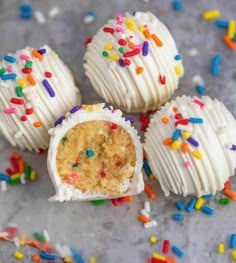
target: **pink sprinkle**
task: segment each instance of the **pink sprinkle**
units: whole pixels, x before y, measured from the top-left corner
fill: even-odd
[[[147,29],[149,27],[146,25],[144,25],[144,28]]]
[[[142,49],[143,45],[141,44],[137,45],[135,45],[131,48],[134,49]]]
[[[199,100],[195,99],[193,101],[194,103],[199,105],[201,109],[203,109],[205,105],[204,103]]]
[[[71,175],[71,179],[72,177],[75,181],[79,180],[80,176],[78,174],[74,173],[72,174]]]
[[[191,162],[190,161],[186,161],[184,164],[186,168],[189,168],[191,166]]]
[[[116,17],[116,20],[122,20],[123,18],[123,14],[122,13],[118,13]]]
[[[30,57],[26,55],[22,54],[21,56],[20,54],[20,59],[23,60],[25,60],[27,63],[30,59]]]
[[[3,112],[7,114],[12,114],[17,112],[17,109],[15,108],[7,108],[9,109],[4,109]]]
[[[13,66],[9,65],[6,70],[8,71],[6,72],[12,72],[12,67]]]
[[[124,33],[126,31],[124,29],[120,27],[116,27],[115,29],[117,33],[118,32]]]

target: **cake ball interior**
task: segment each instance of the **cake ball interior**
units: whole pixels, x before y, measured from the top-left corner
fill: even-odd
[[[68,131],[61,140],[57,149],[56,164],[59,176],[63,182],[72,185],[83,193],[90,191],[107,195],[119,195],[125,192],[134,175],[136,157],[135,148],[131,137],[127,131],[115,123],[101,120],[94,121],[89,121],[78,124]]]

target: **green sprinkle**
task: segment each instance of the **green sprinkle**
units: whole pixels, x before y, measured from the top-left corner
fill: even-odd
[[[94,206],[98,206],[104,203],[106,201],[104,200],[96,200],[92,201],[92,202]]]
[[[108,57],[108,55],[109,55],[107,51],[103,51],[102,54],[104,57]]]
[[[37,232],[36,231],[33,235],[34,238],[42,243],[44,243],[46,241],[45,237],[41,234]]]
[[[63,137],[61,140],[61,142],[65,143],[63,142],[68,142],[69,141],[68,137]]]
[[[30,180],[31,168],[29,165],[26,165],[25,170],[25,178],[28,180]]]
[[[120,47],[119,50],[119,52],[123,54],[124,52],[125,54],[125,49],[122,47]]]
[[[77,163],[73,163],[72,166],[72,168],[74,168],[78,167],[78,164]]]
[[[15,89],[16,95],[19,97],[23,97],[24,95],[22,91],[22,88],[19,86],[18,85]]]
[[[25,68],[31,68],[33,63],[32,61],[28,61],[25,65]]]
[[[1,68],[0,71],[0,78],[6,71],[6,69],[5,68]]]
[[[149,119],[152,119],[153,118],[153,114],[150,114],[149,117]]]
[[[20,178],[15,178],[17,179],[12,179],[8,182],[9,184],[10,185],[14,185],[22,183],[21,182]]]
[[[230,199],[228,198],[221,198],[219,201],[220,204],[225,205],[229,204],[230,203]]]

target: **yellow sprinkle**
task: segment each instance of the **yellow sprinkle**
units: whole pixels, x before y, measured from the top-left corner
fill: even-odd
[[[108,44],[105,44],[104,48],[107,52],[108,51],[113,49],[113,45],[111,43],[106,43]]]
[[[134,20],[131,19],[131,18],[127,18],[125,19],[125,23],[128,27],[129,26],[133,25],[134,27],[135,23]]]
[[[11,178],[12,180],[20,178],[21,174],[20,173],[16,173],[12,175],[11,174]]]
[[[115,54],[109,54],[109,58],[114,61],[118,61],[119,60],[119,56]]]
[[[26,83],[24,79],[20,78],[19,80],[18,78],[18,83],[21,88],[22,88],[26,87]]]
[[[35,170],[31,170],[30,175],[30,179],[31,181],[35,181],[37,179],[37,175]]]
[[[152,257],[162,260],[165,260],[166,258],[166,257],[159,254],[155,252],[153,254],[152,252]]]
[[[151,236],[149,240],[151,244],[153,244],[157,242],[157,238],[155,236]]]
[[[71,263],[72,261],[69,257],[65,257],[63,260],[64,263]]]
[[[219,17],[220,17],[220,11],[216,9],[212,10],[206,11],[203,13],[203,19],[208,20],[215,19]]]
[[[196,201],[195,208],[196,210],[200,210],[204,203],[204,200],[201,196],[199,199],[198,197],[197,203]]]
[[[218,254],[224,254],[224,249],[225,251],[224,244],[223,243],[219,243],[218,246]]]
[[[57,53],[55,53],[53,54],[54,58],[57,58],[55,59],[59,58],[59,55]]]
[[[86,105],[82,107],[84,108],[82,109],[85,109],[87,111],[93,111],[93,105]]]
[[[154,173],[153,175],[152,173],[149,175],[149,179],[155,179]]]
[[[24,254],[19,251],[15,251],[13,255],[16,259],[20,259],[19,260],[24,258]]]
[[[201,160],[203,157],[201,153],[197,150],[194,150],[192,153],[192,155],[196,158]]]
[[[26,243],[26,235],[24,234],[23,233],[20,237],[20,238],[19,242],[20,246],[24,246]]]
[[[174,69],[177,76],[180,76],[182,74],[182,70],[181,67],[177,66],[175,66]]]
[[[180,146],[181,142],[179,140],[175,140],[175,142],[174,140],[170,147],[172,150],[178,150]]]
[[[192,133],[188,131],[184,131],[183,133],[182,131],[182,136],[184,139],[188,139],[192,134]]]
[[[142,32],[145,30],[145,29],[143,25],[139,25],[138,28],[139,31]]]
[[[96,259],[92,256],[90,256],[89,259],[89,263],[96,263]]]
[[[135,29],[135,25],[132,25],[128,26],[128,29],[131,31],[135,31],[136,27]]]
[[[236,261],[236,250],[233,250],[231,253],[231,255],[234,261],[235,259]]]
[[[233,39],[236,32],[236,22],[234,20],[230,20],[229,23],[227,34],[230,39]]]

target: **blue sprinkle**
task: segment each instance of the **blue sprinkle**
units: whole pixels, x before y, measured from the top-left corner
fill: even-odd
[[[231,237],[230,241],[229,248],[232,249],[236,248],[236,234],[232,234]]]
[[[174,0],[172,3],[173,8],[177,11],[183,11],[183,7],[182,3],[178,0]]]
[[[202,206],[201,208],[202,212],[203,212],[209,215],[213,215],[214,214],[214,210],[206,206]]]
[[[184,256],[183,250],[182,252],[178,247],[174,246],[172,246],[172,248],[171,248],[173,253],[177,255],[177,256],[181,258],[182,257]]]
[[[219,64],[221,62],[222,58],[222,56],[218,54],[214,56],[212,62],[212,64]]]
[[[175,60],[179,61],[177,60],[181,60],[181,55],[177,54],[179,55],[177,55],[173,58],[175,58]]]
[[[90,149],[86,151],[86,156],[89,157],[93,157],[94,155],[94,151]]]
[[[39,254],[42,259],[50,260],[55,261],[57,258],[57,256],[53,254],[51,254],[41,251],[40,254]]]
[[[213,76],[218,76],[219,74],[219,65],[218,64],[215,64],[212,66],[211,73]]]
[[[202,95],[205,94],[206,94],[206,90],[204,86],[197,84],[199,85],[195,85],[197,86],[195,87],[198,93]]]
[[[185,206],[184,206],[183,202],[179,201],[177,202],[175,203],[177,204],[175,204],[178,210],[180,211],[184,211],[185,210]]]
[[[16,58],[12,56],[6,55],[4,56],[4,60],[11,63],[15,63],[16,62]]]
[[[203,198],[206,199],[210,199],[214,196],[211,194],[207,194],[209,195],[204,195]]]
[[[65,116],[60,116],[54,123],[54,125],[55,127],[60,124],[62,123],[62,122],[65,118]]]
[[[173,217],[174,220],[179,221],[183,221],[184,218],[183,215],[179,214],[174,214]]]
[[[73,257],[76,262],[77,263],[85,263],[84,259],[79,255],[75,248],[71,248],[71,250]]]
[[[153,173],[152,172],[147,161],[145,160],[143,160],[143,168],[147,176],[149,176]]]
[[[20,18],[24,19],[28,19],[32,18],[32,12],[30,12],[22,11],[20,14]]]
[[[6,74],[2,76],[1,77],[2,80],[8,80],[15,79],[17,76],[17,74],[13,73],[8,73],[10,74]]]
[[[181,134],[181,130],[180,129],[176,129],[173,134],[172,136],[172,140],[177,140]]]
[[[0,173],[0,180],[9,182],[10,180],[10,176],[9,176],[5,174]]]
[[[189,120],[191,123],[196,124],[202,124],[203,123],[203,119],[202,118],[198,118],[190,117]]]
[[[220,20],[216,20],[215,23],[215,25],[221,28],[226,28],[227,29],[229,25],[229,22],[228,21]]]
[[[90,16],[95,17],[95,12],[92,11],[88,11],[87,14],[87,16]]]
[[[20,10],[26,12],[31,12],[32,10],[32,5],[26,3],[22,3],[20,6]]]
[[[197,201],[197,199],[195,198],[193,198],[188,205],[186,209],[187,212],[191,213],[194,209],[195,205]]]
[[[233,39],[233,42],[236,42],[236,32]]]

